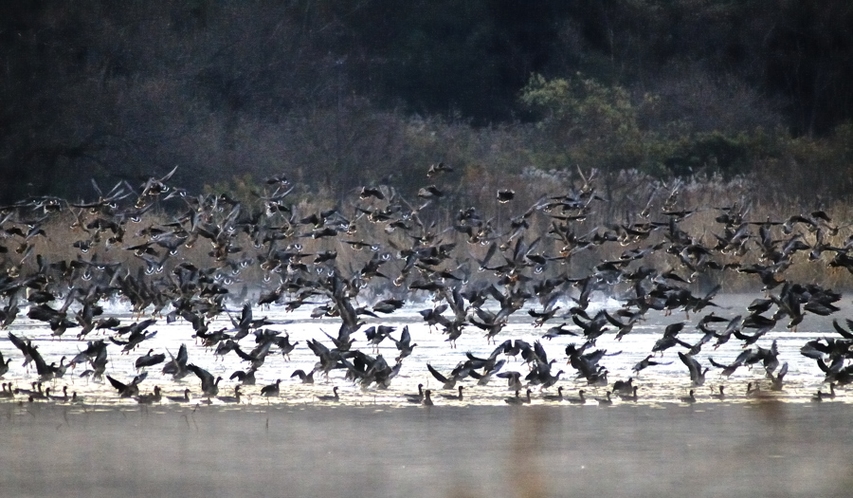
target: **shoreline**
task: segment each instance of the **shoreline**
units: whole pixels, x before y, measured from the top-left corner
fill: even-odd
[[[59,493],[76,496],[233,496],[238,494],[273,496],[590,496],[668,496],[689,491],[690,496],[716,496],[743,492],[755,496],[846,496],[853,479],[848,457],[853,435],[847,429],[850,409],[842,403],[796,404],[771,402],[751,404],[706,404],[665,406],[626,405],[607,407],[585,406],[572,409],[539,405],[524,407],[464,406],[404,407],[372,406],[276,405],[233,408],[226,406],[102,406],[84,410],[62,405],[9,403],[0,405],[0,425],[6,438],[0,454],[0,476],[6,497],[45,496]]]

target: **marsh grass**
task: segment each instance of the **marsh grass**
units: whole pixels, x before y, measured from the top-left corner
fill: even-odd
[[[200,236],[191,247],[182,246],[172,255],[153,245],[164,266],[153,278],[167,278],[176,265],[189,262],[200,268],[213,268],[226,277],[233,292],[243,286],[266,289],[280,285],[283,274],[264,272],[258,263],[274,250],[289,248],[304,254],[300,261],[310,263],[319,251],[337,251],[336,266],[346,275],[356,274],[376,253],[387,258],[380,270],[385,275],[362,281],[367,296],[389,295],[405,296],[407,286],[393,284],[405,264],[403,251],[422,244],[455,244],[451,258],[437,266],[464,280],[496,281],[497,277],[490,271],[480,271],[476,259],[483,259],[492,241],[502,246],[490,264],[503,264],[501,253],[509,255],[520,240],[527,245],[537,242],[534,252],[551,257],[558,256],[566,244],[552,233],[555,222],[548,214],[577,214],[577,210],[543,212],[531,208],[565,196],[576,197],[589,178],[597,188],[583,219],[564,223],[579,238],[616,231],[620,225],[668,221],[662,207],[688,212],[677,224],[697,243],[713,248],[723,227],[714,219],[731,206],[745,209],[747,222],[786,221],[791,215],[811,212],[794,202],[784,203],[757,195],[757,180],[741,177],[727,180],[719,176],[696,178],[688,182],[665,183],[637,171],[625,171],[609,176],[595,172],[542,171],[527,167],[515,174],[490,173],[479,179],[480,171],[467,170],[454,177],[440,178],[437,184],[450,192],[446,197],[422,204],[411,230],[391,229],[387,223],[372,223],[358,208],[383,208],[389,201],[359,199],[356,192],[342,201],[331,199],[324,191],[315,196],[300,196],[288,211],[267,217],[269,225],[289,230],[290,236],[271,244],[257,246],[246,231],[238,230],[231,244],[242,252],[217,260],[211,256],[212,243]],[[85,228],[100,215],[84,210],[65,209],[42,222],[46,236],[37,235],[23,244],[17,237],[6,237],[8,252],[0,255],[4,268],[35,272],[40,259],[48,263],[81,261],[118,264],[125,275],[138,275],[149,266],[130,249],[149,241],[148,229],[166,229],[187,211],[170,206],[157,206],[136,222],[126,221],[121,241],[109,241],[116,236],[112,231]],[[548,264],[542,277],[564,274],[574,278],[588,275],[600,262],[618,259],[624,250],[668,243],[665,225],[643,240],[626,245],[614,241],[571,251],[571,255]],[[799,283],[817,283],[835,289],[853,289],[853,276],[846,270],[827,266],[834,253],[825,250],[817,260],[810,260],[807,252],[796,253],[784,276]],[[711,271],[692,282],[693,289],[706,289],[720,283],[724,292],[748,292],[762,288],[756,276],[729,271]],[[298,223],[303,217],[334,208],[349,222],[349,233],[317,239],[310,236],[311,226]],[[840,200],[823,207],[838,230],[834,235],[824,230],[823,243],[842,248],[852,232],[853,208]],[[492,238],[475,243],[456,229],[458,212],[469,207],[474,207],[483,222],[492,228]],[[641,264],[689,274],[677,257],[660,250],[646,257]],[[761,263],[757,249],[738,256],[714,255],[720,265],[738,261],[744,266]],[[242,206],[246,214],[264,209],[263,200],[245,193],[253,189],[244,186]],[[793,231],[811,246],[817,242],[817,233],[799,225]],[[496,202],[497,187],[514,189],[516,198],[505,204]],[[376,242],[376,248],[356,248],[346,242]],[[780,240],[789,237],[776,225],[770,231]],[[245,258],[253,263],[237,271],[237,262]],[[513,228],[521,219],[527,228],[520,232]],[[408,282],[421,277],[418,270],[411,271]],[[18,220],[31,219],[33,213],[20,213]],[[387,191],[398,198],[404,194],[392,188]],[[647,219],[639,215],[645,208],[650,213]],[[757,238],[758,225],[752,225],[751,231]],[[89,246],[86,252],[73,244]]]

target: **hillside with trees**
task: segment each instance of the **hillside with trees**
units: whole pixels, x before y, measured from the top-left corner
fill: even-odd
[[[638,175],[659,181],[740,182],[744,192],[769,205],[825,207],[848,199],[853,183],[853,11],[848,2],[651,0],[517,2],[508,0],[436,1],[356,1],[296,0],[288,2],[174,0],[163,2],[9,2],[0,7],[0,100],[0,199],[7,203],[27,196],[56,195],[71,198],[92,196],[91,177],[104,186],[125,179],[132,185],[179,165],[174,181],[189,188],[251,192],[260,179],[283,172],[297,187],[293,195],[338,202],[362,186],[389,183],[411,198],[426,181],[421,172],[440,160],[460,173],[447,193],[462,203],[493,197],[495,187],[525,185],[532,200],[541,194],[547,181],[529,182],[530,178],[574,177],[580,171],[597,170],[614,196],[624,178]],[[636,209],[633,204],[612,208],[616,211]]]

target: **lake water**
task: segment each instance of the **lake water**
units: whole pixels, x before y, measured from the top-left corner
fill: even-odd
[[[314,385],[305,385],[291,375],[296,369],[311,370],[317,359],[305,343],[311,338],[332,346],[324,331],[336,336],[340,321],[335,318],[311,319],[309,306],[287,313],[280,307],[254,307],[254,318],[266,317],[277,324],[266,327],[286,334],[299,343],[288,359],[272,353],[256,374],[257,385],[243,387],[244,403],[314,403],[318,395],[330,395],[334,385],[338,387],[342,403],[353,405],[406,405],[403,394],[416,392],[419,383],[438,392],[443,386],[428,373],[427,362],[444,374],[466,359],[466,351],[485,358],[495,348],[475,326],[466,327],[453,350],[440,332],[428,328],[418,311],[433,306],[430,302],[412,303],[381,319],[366,317],[367,324],[354,334],[354,347],[375,356],[362,331],[371,325],[389,325],[398,328],[392,335],[398,338],[400,329],[408,324],[415,348],[388,389],[363,389],[344,379],[345,370],[334,370],[327,380],[318,372]],[[694,328],[699,318],[712,311],[724,318],[746,313],[744,308],[756,295],[728,295],[715,298],[719,308],[708,308],[703,314],[687,317],[682,311],[668,316],[653,311],[619,342],[610,331],[597,340],[596,347],[609,353],[601,362],[609,371],[609,384],[632,377],[639,388],[640,403],[675,403],[691,389],[688,371],[676,355],[680,347],[671,348],[654,360],[670,364],[652,366],[635,375],[631,367],[648,355],[667,324],[688,320],[688,324],[677,337],[693,344],[703,335]],[[110,343],[107,374],[125,382],[138,373],[133,362],[149,349],[176,354],[181,344],[186,344],[190,361],[225,379],[220,385],[220,394],[230,395],[236,382],[227,380],[234,371],[249,367],[233,352],[221,357],[196,342],[191,325],[182,320],[169,324],[162,317],[147,330],[157,330],[157,336],[144,342],[130,354],[119,354],[120,348]],[[827,389],[817,363],[798,352],[806,341],[823,337],[837,337],[829,319],[809,314],[796,331],[787,331],[782,323],[755,344],[768,349],[773,341],[777,342],[780,363],[788,362],[788,372],[780,400],[807,403],[818,389]],[[541,341],[549,358],[556,361],[551,371],[565,370],[558,383],[546,392],[553,394],[562,385],[566,396],[576,396],[579,389],[585,389],[589,399],[604,396],[607,388],[588,386],[566,362],[565,345],[584,342],[581,337],[563,336],[549,340],[541,338],[546,328],[566,321],[576,330],[570,319],[556,317],[541,328],[536,328],[525,308],[514,314],[495,340],[499,343],[508,338]],[[72,328],[58,340],[44,324],[27,319],[25,308],[8,331],[32,340],[49,365],[64,355],[70,358],[86,347],[86,342],[76,339]],[[753,368],[742,367],[726,379],[712,366],[704,386],[695,389],[698,402],[712,402],[711,390],[725,384],[729,402],[748,401],[744,395],[748,381],[760,384],[764,390],[770,387],[760,363]],[[48,383],[56,393],[64,386],[84,397],[87,404],[136,404],[132,399],[120,399],[109,383],[80,378],[83,365]],[[487,386],[478,386],[472,378],[460,382],[466,387],[464,402],[450,401],[435,395],[436,404],[502,405],[505,397],[512,395],[504,379],[494,377]],[[149,375],[139,388],[145,394],[158,384],[166,395],[180,395],[186,387],[199,399],[201,382],[192,374],[177,382],[161,372],[162,364],[148,369]],[[4,380],[18,387],[28,387],[37,374],[22,367],[22,356],[4,334],[0,337],[0,352],[13,360]],[[706,367],[709,355],[723,365],[732,362],[744,349],[734,337],[715,351],[709,342],[696,357]],[[117,316],[124,325],[146,318],[129,316],[121,302],[107,305],[105,314]],[[280,397],[269,399],[258,396],[261,387],[282,378]],[[398,353],[391,339],[386,339],[377,350],[392,364]],[[502,371],[519,371],[525,376],[530,369],[521,360],[509,359]],[[589,310],[620,307],[615,300],[593,302]],[[210,324],[210,330],[232,327],[224,314]],[[252,334],[240,342],[246,352],[255,345]],[[835,318],[849,316],[851,305],[844,303]],[[541,403],[539,387],[533,387],[533,403]],[[87,341],[106,337],[99,333],[91,332]],[[842,391],[836,401],[846,400]]]

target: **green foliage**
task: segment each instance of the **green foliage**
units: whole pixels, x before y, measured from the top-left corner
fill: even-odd
[[[540,75],[533,75],[521,95],[521,102],[544,115],[539,126],[553,140],[554,154],[550,162],[555,165],[564,160],[563,168],[575,164],[607,171],[636,167],[642,167],[645,155],[644,136],[638,125],[638,111],[626,90],[618,86],[606,86],[590,78],[584,78],[579,73],[575,78],[547,80]]]

